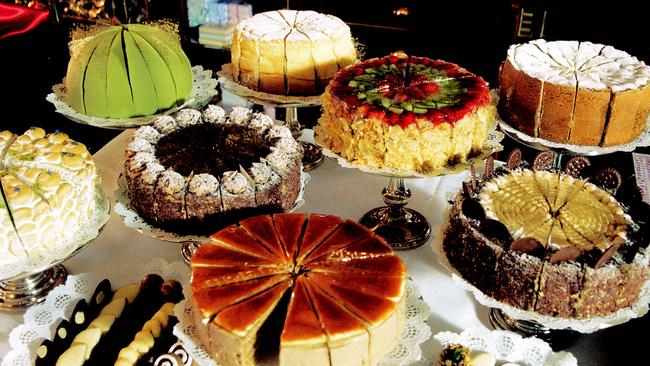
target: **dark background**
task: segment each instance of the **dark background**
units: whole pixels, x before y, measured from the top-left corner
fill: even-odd
[[[585,40],[607,44],[626,51],[648,63],[650,59],[650,32],[647,26],[648,17],[637,2],[626,0],[605,3],[588,1],[486,1],[330,0],[300,0],[288,2],[292,9],[310,9],[336,15],[351,25],[352,33],[363,47],[365,58],[380,56],[399,49],[415,55],[443,59],[457,63],[486,79],[491,85],[495,87],[498,68],[510,43],[528,41],[515,37],[516,13],[521,6],[537,11],[546,10],[544,35],[547,40]],[[52,21],[28,33],[0,40],[0,128],[20,132],[31,126],[40,126],[49,131],[58,129],[87,144],[94,153],[119,132],[76,124],[55,113],[52,105],[44,100],[52,85],[60,83],[65,74],[68,60],[67,42],[73,22],[63,20],[59,22]],[[581,341],[583,345],[602,357],[602,365],[622,365],[640,359],[647,347],[644,335],[650,322],[647,317],[585,337]],[[229,62],[229,54],[225,51],[204,48],[196,43],[197,29],[188,29],[183,0],[151,0],[150,17],[175,19],[181,23],[181,33],[185,49],[192,62],[217,71],[223,62]],[[594,159],[596,164],[616,166],[628,177],[632,174],[630,154],[613,154],[608,156]],[[251,1],[255,13],[288,6],[286,1]],[[315,121],[319,113],[318,108],[301,112],[301,120],[308,123]],[[408,16],[396,16],[394,10],[408,8]],[[515,143],[506,141],[506,153]],[[535,153],[530,150],[523,150],[529,158]]]

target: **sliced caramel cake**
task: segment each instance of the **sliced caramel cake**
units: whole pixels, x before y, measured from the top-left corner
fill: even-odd
[[[515,167],[511,169],[501,168],[476,185],[476,189],[468,188],[457,195],[450,211],[449,223],[442,245],[450,263],[468,281],[489,296],[519,308],[551,316],[585,318],[610,314],[638,300],[639,290],[648,279],[647,236],[643,235],[644,214],[629,215],[626,207],[636,207],[644,204],[630,199],[623,205],[609,192],[583,179],[575,178],[564,173]]]
[[[210,241],[199,248],[192,260],[192,280],[194,320],[199,338],[211,355],[222,365],[253,365],[268,357],[279,357],[279,365],[375,365],[396,346],[402,332],[405,319],[404,288],[406,269],[402,261],[383,240],[359,224],[333,216],[316,214],[276,214],[253,217],[216,233]],[[247,260],[238,267],[228,253],[232,253],[234,258]]]

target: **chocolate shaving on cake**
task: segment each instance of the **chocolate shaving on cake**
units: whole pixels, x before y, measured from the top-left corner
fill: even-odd
[[[574,261],[578,259],[581,255],[581,251],[577,248],[573,246],[568,246],[563,248],[562,248],[551,255],[549,262],[552,264],[556,264],[562,262]]]
[[[498,244],[504,248],[507,248],[510,242],[512,242],[512,238],[506,226],[499,221],[491,219],[486,219],[482,224],[480,228],[480,232],[487,237],[491,239]]]
[[[599,171],[593,178],[592,182],[598,186],[610,192],[615,192],[621,186],[622,182],[622,177],[619,171],[611,167],[609,167]]]
[[[486,215],[484,210],[481,204],[473,198],[468,198],[463,201],[462,206],[462,211],[465,216],[471,219],[477,220],[481,223],[486,220]]]
[[[550,170],[553,168],[555,160],[555,154],[549,151],[543,151],[538,153],[534,160],[533,165],[533,169],[538,171],[545,170]]]
[[[463,191],[467,198],[472,197],[473,193],[474,190],[469,182],[463,182],[462,185]]]
[[[472,187],[475,191],[476,187],[477,189],[478,183],[476,172],[474,166],[472,165],[470,169],[471,175],[471,181]]]
[[[516,148],[512,150],[508,156],[506,163],[506,167],[510,169],[514,169],[515,168],[521,164],[522,154],[520,149]]]
[[[484,179],[490,176],[494,171],[494,159],[492,156],[488,156],[485,161],[485,167],[484,171],[483,176]]]
[[[545,249],[543,245],[536,239],[529,237],[524,237],[526,238],[521,238],[514,241],[511,243],[509,250],[529,254],[540,258],[544,256]]]
[[[598,269],[605,265],[613,256],[618,250],[621,244],[616,240],[615,239],[612,246],[605,251],[600,258],[596,263],[594,267],[596,269]]]

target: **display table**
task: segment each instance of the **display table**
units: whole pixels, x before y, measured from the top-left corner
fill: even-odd
[[[469,327],[482,325],[489,328],[488,309],[477,303],[471,294],[460,289],[453,281],[449,273],[437,261],[430,245],[425,245],[417,249],[399,253],[406,262],[410,275],[418,286],[431,311],[429,321],[433,334],[447,330],[458,332]],[[328,158],[323,165],[310,173],[311,179],[306,187],[305,204],[297,211],[324,213],[357,220],[369,209],[381,204],[378,193],[385,185],[386,177],[363,173],[357,170],[343,168]],[[71,274],[92,271],[100,263],[139,259],[145,262],[148,258],[161,257],[171,261],[181,260],[180,245],[152,239],[126,227],[119,216],[113,213],[110,220],[97,240],[78,255],[64,263]],[[436,227],[441,223],[446,191],[450,189],[459,189],[462,179],[461,174],[439,178],[413,179],[407,183],[413,194],[409,206],[424,214],[433,227],[433,240],[437,234]],[[95,161],[101,176],[103,186],[110,196],[112,201],[123,162],[123,156],[127,141],[134,130],[126,130],[95,154]],[[598,344],[601,340],[601,333],[583,336],[578,343],[568,350],[574,353],[579,362],[587,365],[604,364],[609,355]],[[5,354],[9,348],[7,338],[12,329],[22,322],[22,313],[8,314],[3,312],[0,316],[0,355]],[[439,354],[440,347],[435,340],[430,339],[422,345],[426,366]]]

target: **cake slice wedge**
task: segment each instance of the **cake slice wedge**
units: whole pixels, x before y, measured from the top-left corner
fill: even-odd
[[[304,259],[303,263],[307,264],[333,252],[337,250],[345,247],[355,242],[373,235],[367,228],[361,226],[350,220],[346,220],[319,246],[308,255]]]
[[[327,366],[331,365],[329,350],[327,346],[327,338],[325,333],[321,327],[305,285],[303,277],[298,277],[294,285],[283,330],[280,337],[280,347],[279,364],[283,366],[296,365]]]
[[[329,349],[331,364],[338,366],[347,365],[370,366],[370,343],[369,334],[363,321],[344,307],[339,304],[322,290],[318,287],[310,284],[311,281],[306,281],[306,287],[321,325],[327,336],[327,344]]]

